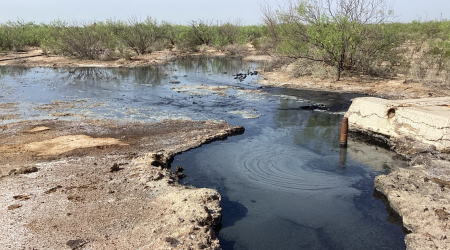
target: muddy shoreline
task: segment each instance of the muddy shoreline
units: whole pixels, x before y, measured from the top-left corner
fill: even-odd
[[[0,134],[1,147],[0,151],[1,171],[0,183],[2,192],[0,203],[4,212],[1,218],[0,242],[4,247],[12,249],[82,249],[135,249],[139,248],[156,249],[200,249],[220,249],[214,230],[221,221],[220,195],[215,190],[194,188],[178,184],[178,175],[167,168],[168,161],[176,154],[214,140],[223,139],[232,135],[242,133],[243,127],[232,127],[222,122],[198,122],[169,120],[152,124],[137,123],[118,124],[114,121],[85,119],[80,121],[63,121],[47,120],[18,122],[2,126]],[[70,145],[67,150],[61,150]]]

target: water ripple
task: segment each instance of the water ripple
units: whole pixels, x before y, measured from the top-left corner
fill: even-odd
[[[349,184],[340,177],[340,176],[333,172],[323,170],[314,158],[319,157],[311,152],[300,151],[298,147],[287,147],[284,145],[271,144],[268,148],[266,144],[242,150],[240,155],[237,159],[243,167],[250,179],[257,182],[278,187],[297,190],[320,190],[337,188]],[[328,159],[324,158],[324,164],[329,165]]]

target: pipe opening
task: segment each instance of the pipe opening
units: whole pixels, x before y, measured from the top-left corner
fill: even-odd
[[[392,109],[389,109],[387,113],[388,119],[395,117],[396,109],[394,108],[390,108]]]

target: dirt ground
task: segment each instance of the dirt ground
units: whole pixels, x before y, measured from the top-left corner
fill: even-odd
[[[14,52],[0,54],[0,66],[12,66],[35,67],[134,67],[152,65],[160,64],[167,61],[182,55],[182,54],[173,53],[166,51],[158,51],[148,55],[136,56],[129,60],[124,59],[104,61],[84,60],[77,60],[66,57],[51,54],[47,55],[43,54],[42,50],[38,48],[35,48],[28,51],[29,52],[13,53]]]
[[[242,128],[216,122],[174,121],[170,120],[152,124],[119,124],[105,120],[58,121],[52,120],[26,121],[0,126],[0,208],[2,212],[0,219],[0,244],[3,249],[214,249],[220,248],[214,229],[220,222],[221,215],[220,196],[215,190],[194,188],[177,184],[180,173],[174,173],[166,168],[173,155],[216,139],[223,139],[230,135],[242,132]]]
[[[401,75],[391,79],[366,79],[362,77],[358,79],[354,77],[344,77],[339,81],[309,77],[294,78],[289,76],[289,72],[285,70],[278,70],[276,71],[263,73],[264,78],[259,82],[265,85],[270,86],[290,88],[323,90],[330,91],[342,92],[359,93],[372,96],[376,96],[391,99],[409,99],[435,97],[447,96],[450,94],[449,90],[426,87],[420,83],[414,82],[409,82]]]

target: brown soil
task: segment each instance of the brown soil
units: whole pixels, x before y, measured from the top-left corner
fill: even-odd
[[[373,78],[367,79],[364,77],[357,78],[353,77],[343,77],[340,81],[336,81],[310,77],[305,77],[295,78],[289,76],[289,72],[281,70],[279,70],[272,72],[263,72],[264,79],[259,82],[262,84],[269,86],[304,89],[323,90],[341,92],[345,92],[358,93],[392,99],[408,99],[434,97],[448,96],[450,91],[445,89],[440,89],[428,87],[416,82],[408,82],[402,75],[391,79],[379,79]]]
[[[214,229],[221,219],[220,195],[214,190],[193,188],[179,185],[175,174],[166,167],[173,155],[212,140],[225,138],[243,129],[238,127],[230,127],[227,123],[183,121],[167,121],[151,124],[132,123],[120,124],[105,120],[60,121],[45,120],[41,121],[26,121],[4,125],[0,129],[0,208],[3,212],[0,218],[0,245],[6,249],[82,249],[216,249],[220,248]]]

